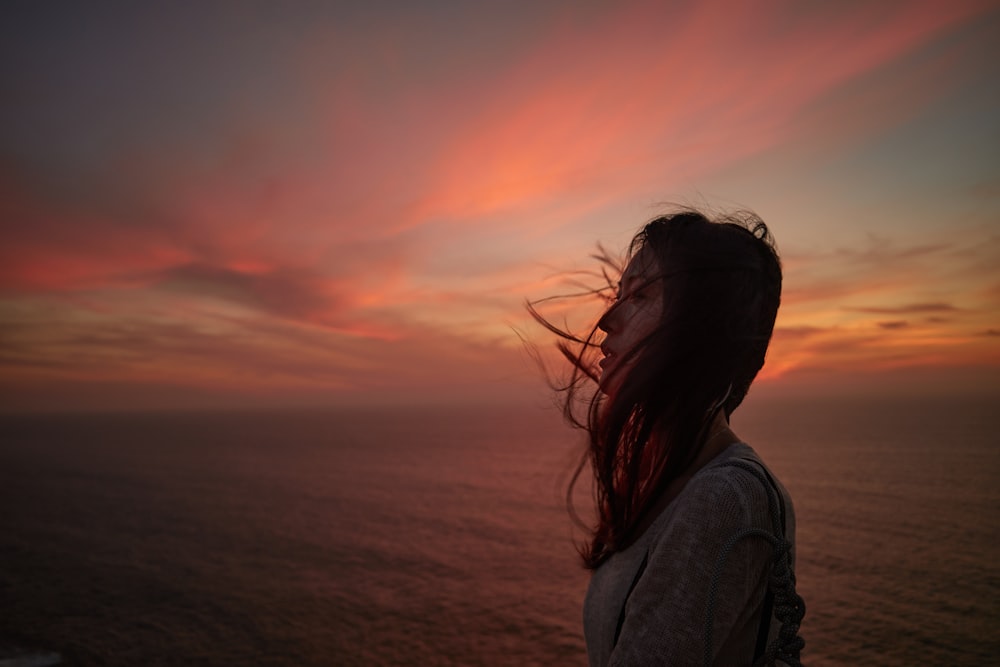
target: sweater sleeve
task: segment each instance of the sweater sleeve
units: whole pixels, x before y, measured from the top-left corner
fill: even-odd
[[[746,472],[730,467],[694,477],[675,502],[679,503],[664,526],[657,526],[657,536],[649,547],[648,564],[626,603],[624,623],[608,664],[619,666],[654,665],[703,665],[706,636],[706,617],[710,585],[725,543],[748,528],[769,528],[766,492],[761,483]],[[721,570],[714,608],[712,651],[712,664],[751,664],[772,552],[770,544],[759,537],[747,537],[737,542]]]

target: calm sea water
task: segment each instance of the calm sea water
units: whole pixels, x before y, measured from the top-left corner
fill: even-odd
[[[492,408],[488,409],[22,418],[0,419],[0,645],[58,652],[69,665],[372,665],[584,665],[580,610],[588,576],[577,564],[562,492],[581,443],[550,410]],[[803,628],[807,665],[981,665],[1000,657],[1000,451],[991,421],[996,404],[985,402],[773,402],[749,404],[735,420],[736,429],[770,463],[794,496],[798,518],[798,579],[809,609]]]

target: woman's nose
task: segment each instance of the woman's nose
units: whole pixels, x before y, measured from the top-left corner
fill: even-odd
[[[611,333],[615,325],[617,309],[617,304],[613,304],[602,316],[597,323],[598,328],[607,333]]]

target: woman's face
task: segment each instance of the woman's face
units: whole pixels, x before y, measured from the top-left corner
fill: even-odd
[[[663,309],[662,281],[659,276],[660,268],[652,252],[644,246],[631,260],[622,275],[617,299],[600,320],[597,326],[607,335],[600,347],[605,357],[600,361],[601,373],[599,385],[602,392],[610,396],[617,392],[637,357],[628,355],[657,328],[661,320]]]

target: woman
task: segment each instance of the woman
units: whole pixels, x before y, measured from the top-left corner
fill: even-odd
[[[795,636],[805,607],[794,592],[791,546],[794,536],[794,515],[789,497],[754,452],[729,428],[729,417],[740,404],[764,361],[780,299],[781,268],[769,231],[757,217],[746,213],[713,221],[691,210],[653,219],[634,237],[614,300],[589,336],[580,338],[551,326],[532,308],[535,318],[570,342],[559,346],[573,362],[573,377],[566,388],[565,414],[574,424],[587,430],[598,520],[581,552],[585,566],[593,571],[584,607],[584,628],[590,665],[748,665],[754,662],[797,664],[802,642]],[[598,384],[585,419],[573,416],[577,396],[587,377]],[[603,354],[596,369],[592,361],[597,348]]]

